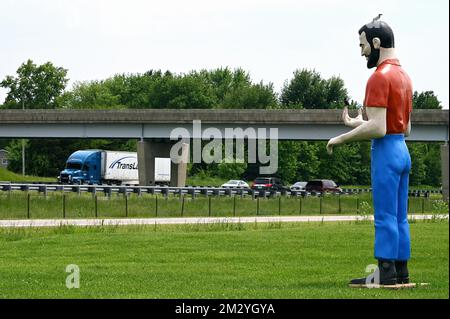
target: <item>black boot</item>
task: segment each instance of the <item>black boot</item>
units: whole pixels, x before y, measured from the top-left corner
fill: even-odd
[[[400,284],[405,284],[409,283],[409,273],[407,265],[407,261],[395,261],[395,266],[397,274],[397,283]]]
[[[361,285],[372,284],[389,285],[393,285],[397,284],[397,277],[395,265],[394,261],[388,260],[378,260],[379,283],[375,282],[375,276],[368,280],[368,278],[362,278],[354,279],[350,281],[350,285]]]

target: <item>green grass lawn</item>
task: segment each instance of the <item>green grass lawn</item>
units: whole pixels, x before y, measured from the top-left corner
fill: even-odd
[[[373,225],[367,222],[349,223],[293,223],[189,225],[168,226],[100,227],[81,228],[67,227],[40,229],[0,229],[0,298],[449,298],[449,225],[447,220],[411,223],[412,247],[412,258],[410,262],[411,279],[415,282],[428,282],[430,286],[398,291],[375,289],[353,289],[347,287],[348,279],[365,275],[365,267],[376,262],[372,257],[373,245]],[[67,274],[65,270],[68,264],[77,264],[80,269],[80,289],[67,289],[65,285]]]
[[[35,192],[29,192],[30,198],[26,192],[0,192],[0,219],[14,219],[27,218],[29,213],[30,218],[64,218],[88,218],[101,217],[105,218],[130,217],[150,217],[229,216],[279,215],[338,215],[373,214],[371,193],[364,193],[357,195],[329,195],[322,197],[309,196],[304,198],[298,197],[284,197],[253,199],[248,196],[243,198],[239,196],[235,198],[227,196],[215,197],[208,197],[197,195],[194,200],[191,196],[184,196],[184,200],[178,196],[171,195],[167,197],[144,194],[140,196],[132,194],[126,199],[122,194],[113,194],[109,197],[99,192],[96,199],[90,193],[83,193],[79,196],[75,193],[65,193],[65,200],[61,192],[50,193],[46,196]],[[410,197],[409,211],[416,214],[427,213],[441,213],[436,204],[441,195],[434,195],[434,197],[427,199],[416,197]],[[448,212],[448,206],[442,208]]]
[[[196,176],[188,176],[186,181],[186,185],[197,186],[213,186],[218,187],[230,180],[228,179],[221,178],[219,177],[209,176],[201,174],[202,175]],[[250,184],[252,182],[248,181],[246,181]]]

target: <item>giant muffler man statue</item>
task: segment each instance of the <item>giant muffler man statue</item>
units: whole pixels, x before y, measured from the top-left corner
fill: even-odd
[[[403,70],[395,52],[394,35],[389,25],[380,20],[380,15],[371,22],[365,25],[359,30],[359,37],[361,53],[367,60],[367,68],[377,68],[367,82],[364,103],[367,117],[367,121],[363,119],[362,112],[355,118],[349,117],[347,107],[345,107],[342,115],[344,124],[353,128],[349,132],[330,139],[327,145],[328,154],[332,154],[334,146],[354,141],[371,139],[371,177],[374,209],[375,233],[374,254],[378,262],[379,282],[370,282],[375,276],[351,280],[350,285],[378,284],[382,285],[409,284],[409,275],[407,263],[410,257],[410,235],[407,214],[409,173],[411,166],[411,159],[404,137],[409,135],[411,127],[410,120],[412,109],[412,85],[407,73]]]

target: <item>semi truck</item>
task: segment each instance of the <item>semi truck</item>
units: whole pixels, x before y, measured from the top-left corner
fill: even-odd
[[[137,152],[129,152],[98,150],[80,150],[71,154],[67,160],[65,169],[61,171],[58,178],[60,183],[65,184],[122,184],[135,185],[139,184]],[[170,183],[170,158],[155,158],[155,183]]]

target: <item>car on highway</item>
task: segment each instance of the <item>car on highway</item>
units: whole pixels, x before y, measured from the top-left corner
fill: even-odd
[[[342,190],[335,182],[331,180],[321,179],[317,179],[309,181],[308,182],[305,187],[305,191],[312,193],[323,193],[327,192],[336,193],[342,193]]]
[[[284,186],[282,180],[276,177],[257,177],[254,181],[251,187],[252,189],[259,190],[273,190],[277,191],[288,190],[288,188]]]
[[[223,188],[249,188],[249,184],[244,181],[240,180],[230,180],[220,186]]]
[[[302,181],[298,182],[297,182],[292,185],[291,184],[290,190],[293,191],[305,191],[305,187],[307,183],[308,182]]]

